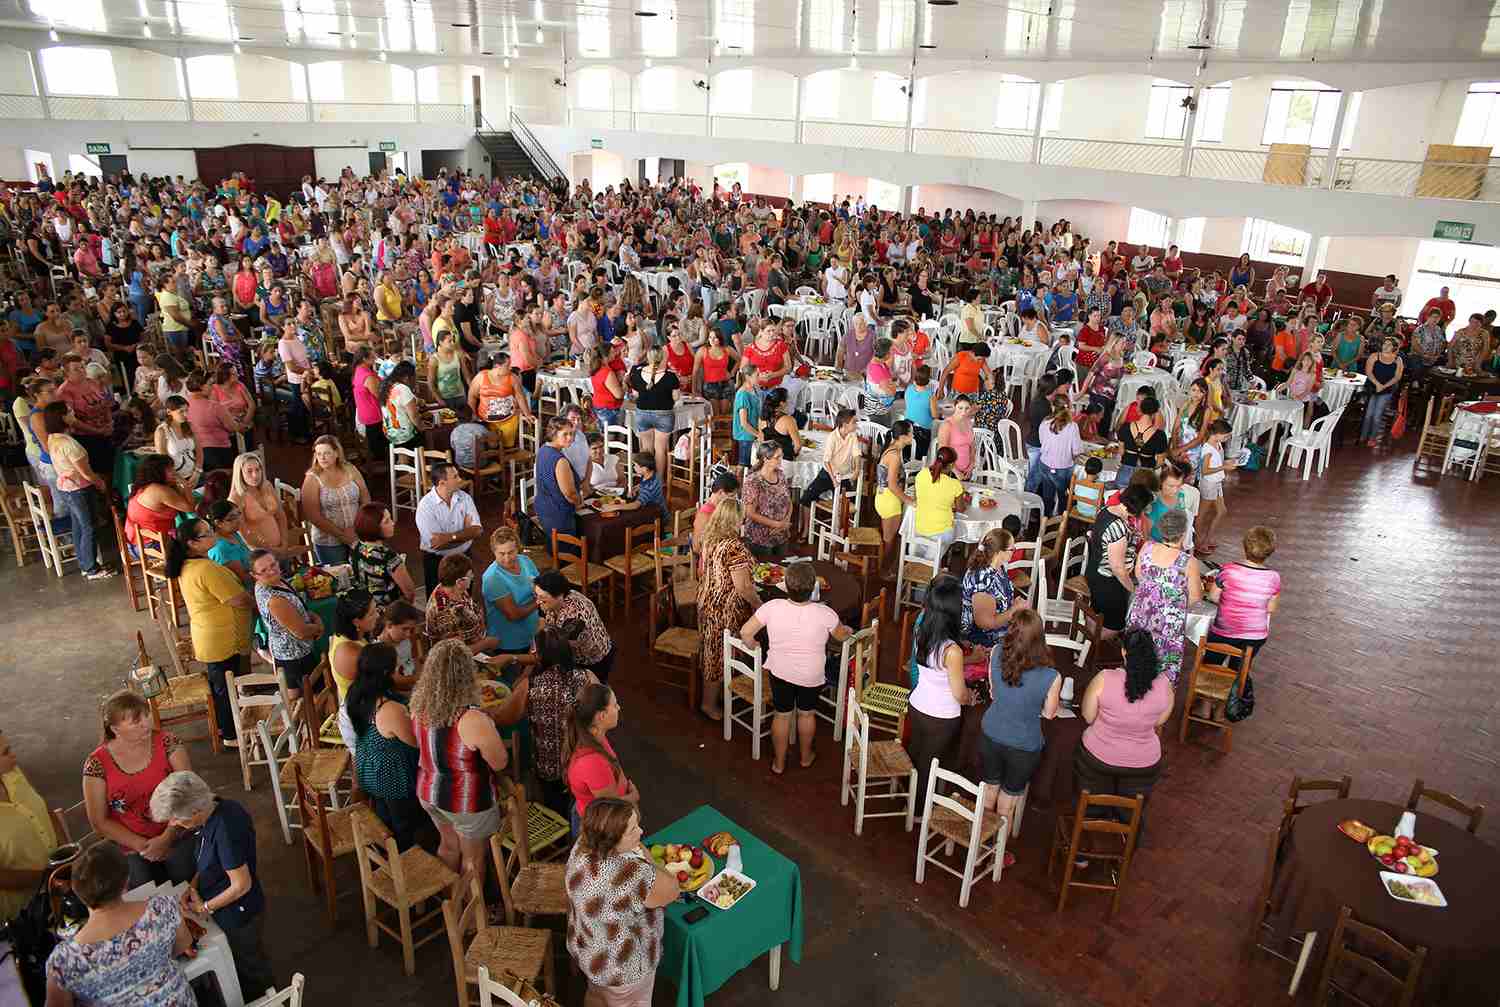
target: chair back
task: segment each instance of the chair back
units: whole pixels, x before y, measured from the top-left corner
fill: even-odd
[[[555,568],[566,575],[570,568],[576,568],[578,579],[576,586],[585,591],[588,585],[587,576],[589,567],[588,544],[585,538],[564,533],[554,529],[551,535],[552,557]],[[566,562],[562,560],[559,548],[563,544],[572,545],[577,551],[576,556]]]
[[[332,680],[331,661],[326,652],[311,674],[305,676],[302,687],[302,702],[303,724],[308,740],[308,747],[315,749],[326,746],[321,739],[321,727],[328,716],[336,714],[339,708],[336,687]]]
[[[869,747],[870,718],[859,702],[857,696],[850,696],[847,701],[844,740],[846,752],[857,753],[858,776],[861,780],[865,779]]]
[[[1288,816],[1294,816],[1301,813],[1309,805],[1298,802],[1303,793],[1330,792],[1340,799],[1348,798],[1352,784],[1352,779],[1348,774],[1336,779],[1305,779],[1299,775],[1294,775],[1288,793],[1289,798],[1287,812]]]
[[[1414,1003],[1427,953],[1425,945],[1409,948],[1383,930],[1362,922],[1355,917],[1350,907],[1343,906],[1333,934],[1320,985],[1321,996],[1320,1003],[1327,1003],[1331,991],[1343,992],[1334,981],[1341,965],[1348,966],[1367,980],[1395,995],[1397,1007],[1410,1007]],[[1404,975],[1397,975],[1390,966],[1403,967]]]
[[[1483,804],[1470,804],[1449,793],[1425,787],[1422,778],[1416,778],[1407,805],[1408,810],[1416,811],[1419,803],[1423,798],[1468,816],[1467,830],[1472,834],[1476,833],[1485,811]]]
[[[292,761],[294,780],[294,802],[300,817],[304,842],[314,844],[314,833],[308,826],[315,823],[319,852],[325,863],[331,863],[333,858],[332,839],[322,794],[308,785],[301,761]]]
[[[1141,350],[1132,354],[1131,361],[1137,368],[1150,368],[1154,369],[1157,365],[1157,360],[1156,355],[1148,350]]]
[[[634,449],[634,435],[630,427],[619,425],[606,425],[603,429],[605,455],[618,458],[626,490],[634,489],[634,471],[632,460]],[[665,479],[666,473],[657,474]]]
[[[936,756],[930,764],[927,792],[924,798],[923,823],[930,819],[935,808],[940,808],[958,817],[970,825],[970,837],[967,846],[971,850],[979,848],[984,806],[989,786],[983,782],[976,784],[960,774],[942,768]],[[957,799],[962,795],[968,795],[973,803],[971,807]]]
[[[280,990],[268,990],[265,995],[246,1004],[245,1007],[301,1007],[305,981],[304,975],[300,972],[293,975],[290,985]]]
[[[468,933],[473,932],[476,940],[488,931],[488,916],[479,876],[477,871],[471,878],[466,892],[459,890],[458,898],[445,898],[442,903],[442,913],[449,944],[456,982],[462,987],[466,982],[467,972],[465,957]]]
[[[855,697],[863,697],[869,687],[875,684],[878,672],[877,655],[879,619],[860,629],[842,643],[840,660],[850,671],[850,680],[853,684]]]
[[[513,973],[503,971],[492,974],[486,965],[479,965],[476,980],[480,1007],[559,1007],[558,1002],[550,995],[536,989],[531,982]]]
[[[757,643],[744,641],[725,628],[724,633],[724,659],[726,675],[742,675],[759,682],[762,676],[762,653]]]
[[[1064,547],[1061,565],[1059,570],[1056,597],[1058,601],[1064,600],[1064,583],[1072,578],[1085,575],[1088,555],[1088,540],[1086,536],[1077,536],[1067,540]]]

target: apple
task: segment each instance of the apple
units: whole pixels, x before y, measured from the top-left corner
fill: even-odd
[[[702,865],[703,861],[703,854],[695,848],[690,859],[691,866],[696,869]]]
[[[1393,866],[1396,860],[1393,854],[1388,853],[1380,856],[1379,859],[1381,863],[1387,866]]]
[[[676,876],[679,883],[685,883],[689,878],[689,872],[685,871],[678,871],[677,876]]]
[[[1394,864],[1394,868],[1397,873],[1406,874],[1410,870],[1406,862],[1404,860],[1398,861]]]
[[[650,854],[652,858],[658,861],[662,861],[665,855],[665,851],[663,846],[659,844],[655,844],[650,847]]]

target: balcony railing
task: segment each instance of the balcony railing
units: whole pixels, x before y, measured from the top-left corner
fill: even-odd
[[[470,126],[473,122],[472,106],[464,104],[424,103],[325,102],[197,99],[157,99],[109,96],[61,95],[42,96],[0,92],[0,118],[140,122],[269,123],[420,123],[434,125]]]

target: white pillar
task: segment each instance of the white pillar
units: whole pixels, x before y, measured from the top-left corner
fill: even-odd
[[[1350,98],[1350,92],[1346,90],[1340,92],[1339,103],[1327,151],[1321,183],[1321,188],[1333,189],[1337,158]]]
[[[43,118],[50,118],[50,105],[38,49],[29,49],[27,53],[29,64],[33,78],[35,94],[39,97]]]
[[[913,55],[909,74],[907,80],[907,103],[904,140],[904,152],[911,153],[914,149],[914,131],[915,75],[916,65],[915,48],[916,42],[914,37],[913,44]],[[909,187],[907,187],[907,193],[904,199],[909,202]],[[910,212],[908,208],[902,212]]]
[[[1022,202],[1022,231],[1033,230],[1036,225],[1038,205],[1038,201],[1034,199],[1029,199]]]
[[[901,213],[904,215],[911,215],[912,209],[914,186],[901,186]]]
[[[790,198],[795,202],[801,203],[803,199],[803,184],[804,176],[799,174],[795,174],[791,176],[791,189]]]
[[[1190,95],[1192,103],[1186,115],[1184,126],[1184,135],[1179,173],[1182,177],[1190,175],[1190,170],[1198,107],[1202,90],[1201,84],[1194,84]]]
[[[1033,128],[1030,162],[1034,164],[1039,163],[1040,155],[1042,126],[1047,93],[1047,89],[1050,85],[1044,82],[1039,84],[1037,108]]]
[[[802,91],[803,79],[802,75],[794,75],[794,142],[802,143],[802,121],[803,117],[802,108]],[[799,200],[801,189],[800,175],[796,184]]]
[[[302,71],[307,109],[307,121],[311,123],[316,121],[313,104],[313,98],[310,83],[310,76],[307,63],[303,61],[300,65]],[[415,96],[416,90],[415,74],[413,70],[413,88]],[[414,121],[416,121],[416,106],[414,97]]]
[[[1318,272],[1324,269],[1326,263],[1329,238],[1315,233],[1310,236],[1304,258],[1301,284],[1307,284],[1313,282]]]
[[[187,120],[192,122],[195,118],[194,106],[189,77],[186,71],[185,60],[178,56],[174,61],[181,65],[180,76],[187,108]]]

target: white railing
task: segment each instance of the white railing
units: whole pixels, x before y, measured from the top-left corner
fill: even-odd
[[[1500,196],[1500,168],[1488,163],[1413,162],[1343,156],[1338,158],[1334,187],[1338,190],[1397,196],[1496,201]]]
[[[306,102],[294,101],[259,101],[194,99],[192,114],[194,121],[214,123],[270,122],[275,123],[304,123],[308,121],[308,106]]]
[[[35,95],[27,94],[0,93],[0,118],[45,118],[44,110],[41,98]]]
[[[1179,175],[1181,164],[1182,146],[1173,144],[1157,144],[1058,137],[1042,137],[1039,164],[1158,175]]]
[[[463,104],[424,103],[418,106],[419,121],[425,124],[438,125],[471,126],[475,123],[472,105]]]
[[[810,144],[893,151],[905,151],[905,127],[901,126],[821,120],[803,120],[801,143]]]
[[[416,121],[415,105],[407,104],[352,102],[313,102],[313,119],[317,122],[362,123],[411,123]]]
[[[913,130],[913,153],[991,159],[1025,163],[1031,161],[1032,139],[1030,133],[977,132],[920,127]]]
[[[633,128],[631,111],[627,109],[592,109],[576,108],[571,110],[573,126],[581,128],[621,129],[629,130]]]
[[[776,142],[797,142],[795,120],[741,115],[714,115],[712,119],[713,135],[718,138]]]
[[[641,132],[653,132],[673,134],[702,136],[707,134],[707,117],[702,114],[655,112],[638,112],[634,113],[634,129]]]
[[[162,122],[188,121],[188,106],[186,100],[166,99],[128,98],[104,96],[63,96],[51,95],[47,100],[50,117],[54,119],[81,120]]]
[[[559,109],[553,106],[517,105],[512,105],[509,110],[529,125],[565,125],[569,123],[567,108]],[[629,128],[628,124],[617,128]],[[503,115],[499,121],[504,121]]]

